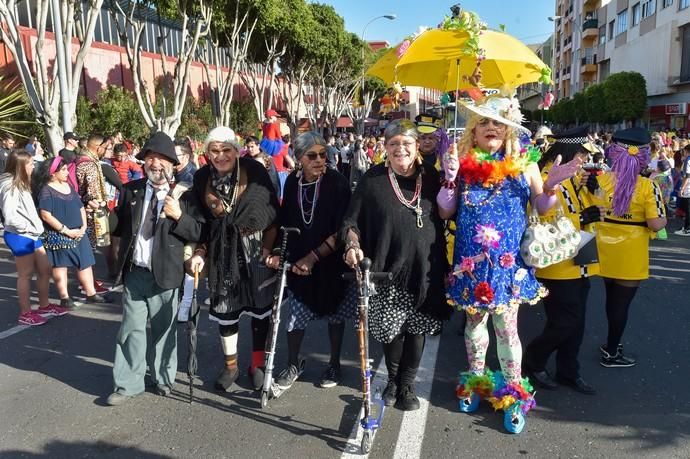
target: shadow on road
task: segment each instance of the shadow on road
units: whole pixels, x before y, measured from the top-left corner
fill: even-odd
[[[48,458],[52,459],[73,458],[77,457],[88,458],[94,457],[152,459],[167,459],[173,457],[165,455],[147,452],[135,447],[124,447],[119,444],[101,441],[95,442],[71,442],[56,440],[47,443],[41,452],[37,453],[17,450],[0,451],[0,459],[31,459]]]

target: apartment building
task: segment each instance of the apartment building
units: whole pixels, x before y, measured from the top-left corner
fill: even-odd
[[[517,96],[520,101],[521,108],[526,111],[533,111],[538,110],[539,106],[543,101],[545,94],[553,88],[537,82],[521,85],[517,90]],[[527,45],[545,64],[553,69],[553,51],[554,35],[552,34],[542,43]],[[555,75],[552,76],[555,80]]]
[[[647,83],[648,109],[644,121],[652,129],[670,128],[690,130],[688,107],[690,100],[690,0],[557,0],[555,14],[561,18],[556,20],[554,40],[554,79],[557,98],[568,97],[583,90],[590,84],[603,82],[609,74],[624,71],[636,71],[643,75]]]

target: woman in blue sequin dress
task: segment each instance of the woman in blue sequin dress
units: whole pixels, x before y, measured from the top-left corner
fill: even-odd
[[[524,416],[534,405],[531,384],[521,376],[522,349],[517,328],[517,316],[520,303],[537,303],[547,292],[536,280],[533,269],[527,266],[520,255],[520,243],[528,223],[527,214],[528,202],[542,214],[555,204],[554,187],[563,180],[572,176],[580,165],[579,160],[560,166],[543,182],[536,162],[540,156],[536,148],[524,148],[519,136],[529,133],[519,124],[522,118],[516,99],[497,96],[464,107],[469,116],[465,133],[458,143],[459,159],[451,150],[444,160],[446,182],[438,197],[441,218],[454,218],[457,226],[452,275],[449,280],[447,296],[450,303],[466,313],[465,341],[470,371],[462,373],[457,390],[461,412],[475,411],[481,398],[485,398],[497,409],[505,410],[504,425],[510,433],[519,433],[525,425]],[[489,344],[488,321],[490,315],[497,339],[497,351],[502,371],[493,372],[485,367],[486,354]]]

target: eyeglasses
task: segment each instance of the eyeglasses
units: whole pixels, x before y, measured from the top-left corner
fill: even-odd
[[[413,147],[416,146],[416,142],[408,141],[404,141],[406,142],[390,142],[388,145],[393,148],[398,148],[402,146],[408,149]]]
[[[325,151],[323,151],[318,153],[314,152],[309,152],[305,153],[305,155],[310,161],[314,161],[318,158],[322,159],[326,159],[327,155]]]
[[[497,129],[504,129],[507,127],[506,124],[500,122],[489,118],[483,118],[479,120],[478,125],[482,127],[487,127],[491,124],[492,125]]]

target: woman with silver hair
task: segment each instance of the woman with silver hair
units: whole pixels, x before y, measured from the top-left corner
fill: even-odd
[[[387,406],[395,404],[402,410],[417,410],[420,403],[415,394],[414,383],[425,343],[425,335],[441,333],[441,320],[447,319],[451,311],[444,299],[444,280],[447,270],[443,222],[439,216],[435,198],[440,188],[439,173],[432,167],[423,164],[418,154],[418,135],[415,125],[408,120],[395,120],[385,130],[386,163],[373,166],[364,176],[355,190],[339,235],[345,243],[345,261],[352,268],[367,255],[372,261],[372,271],[392,272],[394,280],[379,286],[378,294],[371,298],[369,323],[371,335],[383,344],[388,375],[388,383],[382,395]]]
[[[201,271],[206,262],[210,297],[210,319],[218,322],[225,362],[215,384],[216,390],[229,391],[239,374],[237,359],[238,324],[242,315],[249,315],[252,319],[253,343],[249,372],[255,390],[261,389],[263,382],[264,353],[272,302],[274,273],[263,263],[273,246],[276,235],[275,222],[279,208],[275,191],[264,166],[250,158],[239,158],[240,146],[232,129],[218,126],[209,133],[205,143],[205,150],[210,162],[195,173],[192,192],[196,195],[206,222],[205,234],[189,262],[191,271]]]
[[[630,367],[636,364],[635,359],[624,355],[621,341],[627,322],[629,308],[641,281],[649,277],[649,240],[651,234],[664,228],[667,223],[662,195],[656,183],[647,178],[640,176],[640,172],[646,168],[650,160],[650,136],[644,128],[630,128],[613,133],[612,143],[607,149],[607,156],[612,162],[612,170],[597,177],[594,186],[589,186],[593,202],[608,209],[604,221],[597,224],[597,242],[600,264],[600,275],[604,278],[606,293],[606,310],[608,322],[608,333],[607,342],[600,346],[601,357],[600,364],[605,367]]]
[[[350,199],[349,183],[344,176],[335,170],[326,167],[327,143],[317,132],[306,132],[295,138],[294,149],[299,168],[287,177],[279,218],[280,226],[300,228],[301,235],[289,241],[289,261],[292,265],[292,271],[288,273],[286,303],[288,310],[287,329],[288,365],[275,382],[283,390],[291,387],[304,368],[304,360],[299,359],[299,353],[308,323],[316,319],[327,319],[331,353],[328,367],[320,378],[319,386],[324,388],[337,386],[341,380],[340,357],[346,319],[354,317],[354,300],[343,301],[345,290],[342,275],[345,267],[342,261],[342,250],[336,238]],[[279,257],[274,256],[267,259],[267,266],[278,269]]]

